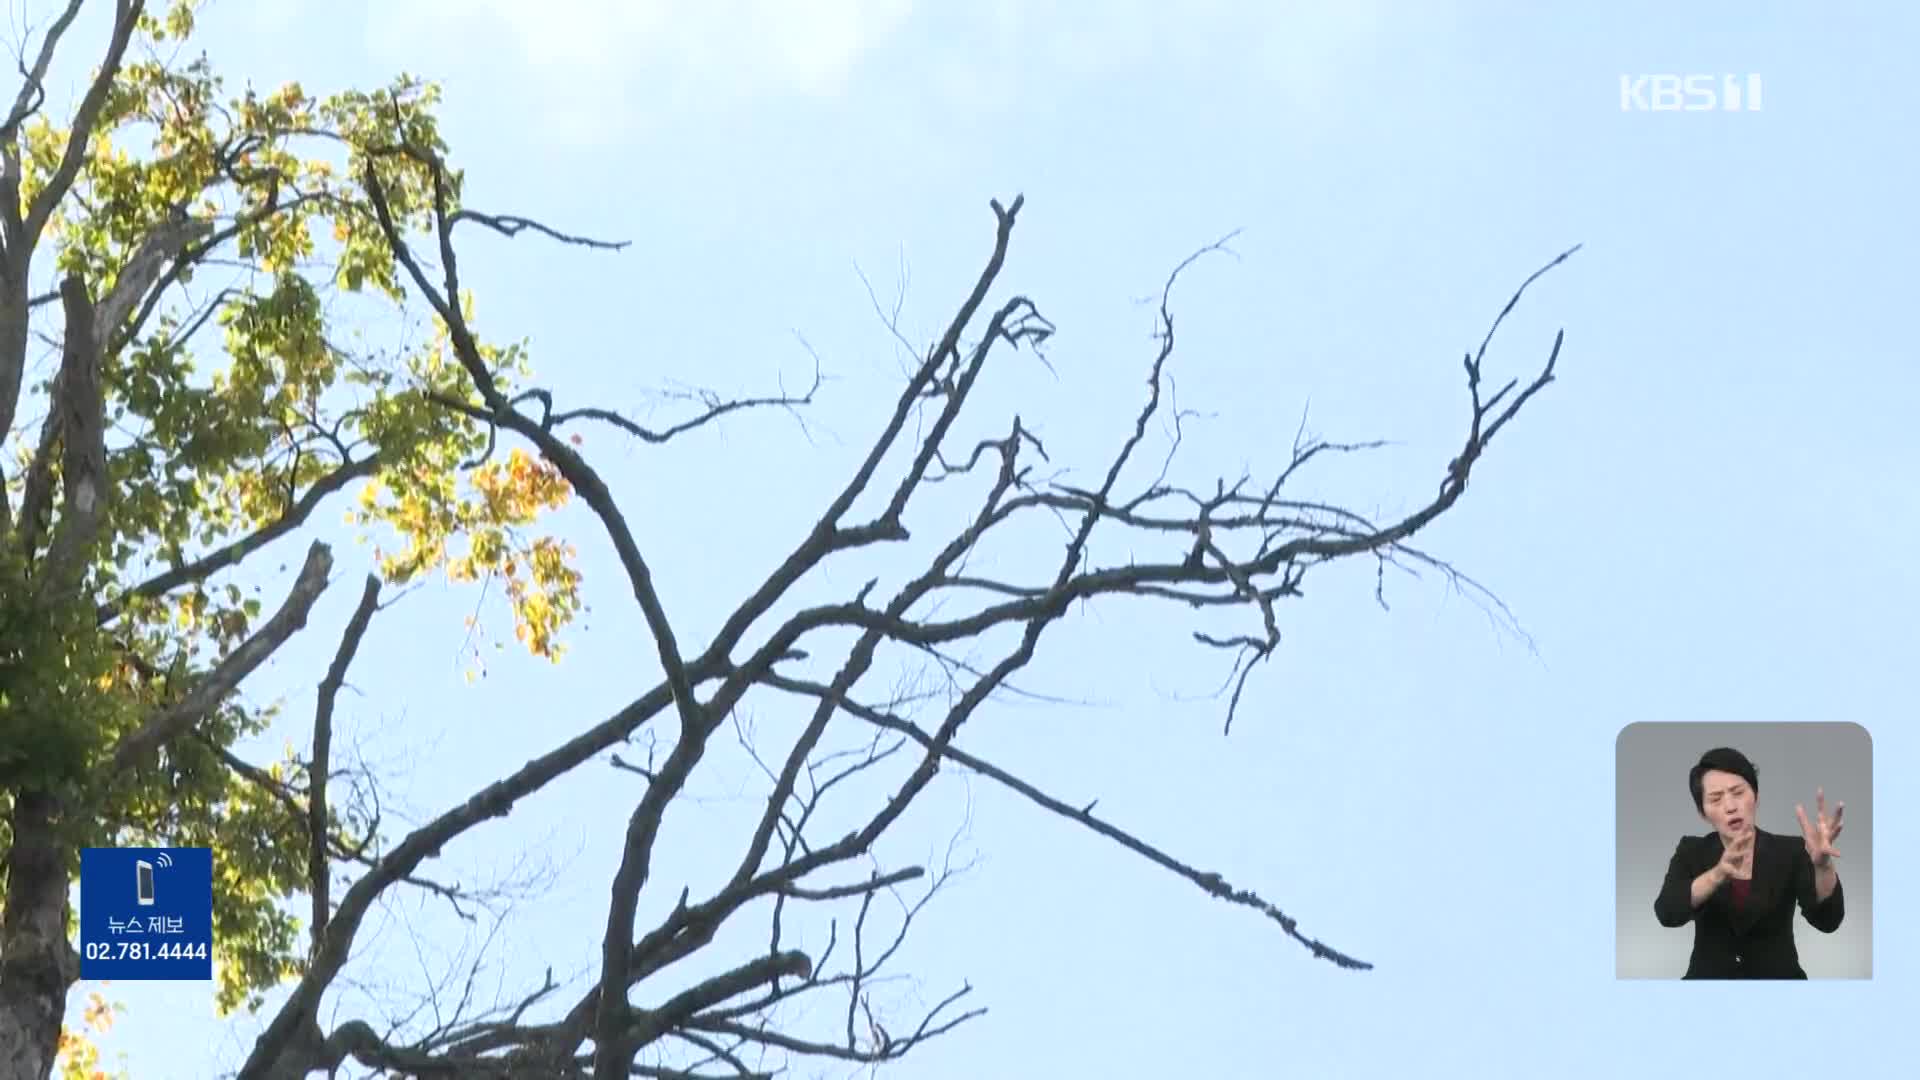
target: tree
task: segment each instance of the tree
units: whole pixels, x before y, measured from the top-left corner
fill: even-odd
[[[1475,465],[1507,423],[1554,378],[1559,335],[1537,376],[1487,392],[1481,364],[1494,333],[1544,267],[1523,283],[1465,365],[1463,445],[1419,510],[1390,522],[1294,495],[1289,484],[1318,458],[1370,447],[1302,438],[1270,475],[1196,490],[1169,481],[1171,461],[1142,461],[1174,358],[1173,291],[1191,258],[1165,281],[1142,405],[1091,487],[1040,476],[1048,451],[1018,415],[975,430],[977,388],[1013,352],[1043,352],[1056,329],[1024,295],[992,300],[1024,201],[994,202],[991,254],[939,339],[921,348],[860,466],[708,641],[684,642],[609,481],[574,439],[590,423],[657,445],[752,409],[805,407],[815,392],[735,399],[699,395],[682,421],[658,430],[533,382],[524,348],[487,340],[458,269],[462,228],[594,249],[617,245],[467,206],[435,123],[436,88],[407,78],[372,93],[225,92],[204,59],[169,67],[150,46],[192,33],[193,4],[116,0],[105,57],[64,129],[41,116],[47,68],[84,0],[69,0],[22,65],[27,78],[0,134],[0,429],[24,439],[0,523],[0,836],[6,873],[0,936],[0,1078],[46,1076],[62,1043],[61,1016],[77,974],[70,895],[82,846],[211,845],[225,868],[216,901],[222,1008],[260,1008],[274,987],[291,988],[238,1073],[249,1080],[358,1066],[404,1076],[757,1076],[779,1056],[885,1063],[965,1021],[961,991],[910,1024],[874,1012],[870,989],[919,907],[886,943],[865,940],[874,900],[938,869],[876,864],[875,849],[942,769],[969,770],[1232,903],[1259,910],[1318,959],[1360,970],[1371,965],[1311,936],[1269,898],[1198,867],[966,750],[963,729],[1082,605],[1133,596],[1194,614],[1196,644],[1232,655],[1229,726],[1249,674],[1280,645],[1277,608],[1324,564],[1361,559],[1457,571],[1410,542],[1462,499]],[[333,703],[389,586],[430,573],[505,581],[520,641],[551,659],[584,594],[568,545],[543,525],[570,498],[592,511],[649,630],[660,682],[408,834],[385,836],[376,812],[331,790]],[[429,1029],[380,1033],[364,1019],[323,1030],[319,1019],[372,905],[394,889],[450,890],[425,876],[442,849],[601,758],[639,777],[602,927],[598,978],[569,997],[552,981],[492,1012],[452,1011]],[[305,624],[335,569],[331,551],[315,541],[271,613],[232,576],[304,531],[322,504],[352,499],[357,522],[388,540],[326,672],[305,751],[263,766],[231,749],[274,718],[238,704],[233,691]],[[640,898],[672,891],[654,864],[669,812],[749,698],[801,707],[805,719],[778,753],[761,752],[767,799],[727,881],[642,926]],[[424,304],[437,330],[430,343],[383,359],[340,346],[340,329],[366,312]],[[971,570],[990,543],[1064,535],[1048,574],[1030,582]],[[850,940],[815,955],[783,943],[785,927],[840,909],[855,916]],[[894,655],[924,658],[943,676],[933,692],[877,691],[876,667]],[[869,559],[874,575],[854,594],[807,604],[827,565]],[[766,917],[772,943],[748,954],[714,956],[725,929]],[[820,1031],[785,1015],[793,1002],[833,995],[845,1022]],[[60,348],[52,378],[30,386],[28,352],[41,335]],[[662,752],[642,765],[619,756],[643,732]]]
[[[270,719],[235,705],[229,693],[304,624],[333,564],[324,546],[311,549],[278,609],[268,614],[231,572],[303,526],[325,500],[360,486],[362,515],[402,538],[381,569],[390,581],[441,568],[458,575],[504,574],[529,648],[544,654],[578,598],[563,546],[550,537],[520,538],[541,511],[566,495],[552,470],[519,457],[459,468],[486,443],[481,424],[430,405],[428,394],[464,379],[439,342],[391,361],[349,355],[333,342],[323,301],[336,292],[369,307],[405,298],[383,232],[360,194],[356,170],[373,162],[395,227],[418,227],[427,174],[370,155],[391,134],[434,148],[433,89],[405,79],[379,91],[312,99],[297,86],[226,100],[204,59],[174,69],[156,57],[192,30],[193,6],[181,0],[159,14],[132,0],[114,4],[106,55],[64,128],[41,116],[49,67],[84,4],[69,0],[20,65],[26,77],[0,128],[0,429],[25,439],[0,509],[0,839],[7,871],[0,962],[0,1069],[44,1076],[74,965],[68,897],[80,847],[101,843],[210,845],[216,835],[231,870],[217,896],[221,1007],[234,1008],[276,984],[299,964],[295,924],[280,902],[318,860],[367,860],[364,822],[328,806],[324,781],[305,784],[302,764],[246,765],[227,749]],[[29,353],[37,339],[60,341],[52,379],[32,385]],[[486,361],[511,378],[518,351],[488,349]],[[195,366],[211,350],[222,363]]]

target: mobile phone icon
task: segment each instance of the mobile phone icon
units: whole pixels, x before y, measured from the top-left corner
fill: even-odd
[[[153,864],[144,860],[136,860],[136,867],[138,904],[142,906],[149,906],[155,903]]]

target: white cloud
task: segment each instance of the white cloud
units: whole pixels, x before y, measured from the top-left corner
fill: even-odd
[[[1189,0],[1177,5],[1158,0],[994,0],[951,6],[892,0],[392,0],[371,6],[369,37],[386,60],[447,77],[454,93],[476,93],[475,78],[486,78],[488,88],[534,104],[547,134],[588,136],[654,113],[736,105],[767,95],[830,98],[844,90],[861,63],[880,56],[915,84],[888,88],[889,94],[932,95],[958,107],[992,111],[1016,102],[1028,86],[1058,89],[1060,80],[1101,78],[1168,63],[1217,71],[1289,105],[1304,105],[1363,85],[1366,55],[1389,22],[1386,0]],[[1391,29],[1401,33],[1438,31],[1446,4],[1393,5]],[[904,48],[914,53],[906,65],[892,64]]]
[[[478,53],[504,74],[516,67],[537,83],[536,93],[605,99],[607,93],[641,88],[703,99],[738,99],[766,92],[830,95],[838,91],[858,60],[893,34],[908,14],[910,0],[811,0],[805,4],[779,0],[391,0],[373,7],[368,30],[373,43],[397,57],[426,57],[437,63],[457,63]]]
[[[1375,45],[1386,26],[1386,0],[1188,0],[1175,5],[1158,0],[1110,0],[1097,6],[1058,0],[1043,0],[1017,5],[1016,14],[1055,62],[1084,75],[1105,74],[1155,62],[1218,72],[1222,77],[1260,84],[1295,102],[1310,102],[1349,83],[1352,70]],[[1414,23],[1437,29],[1444,5],[1429,3],[1395,5],[1393,17],[1403,31]]]

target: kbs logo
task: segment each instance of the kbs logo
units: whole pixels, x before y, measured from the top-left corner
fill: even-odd
[[[1762,84],[1760,75],[1658,74],[1624,75],[1620,78],[1620,109],[1629,112],[1662,111],[1760,111],[1762,106]]]

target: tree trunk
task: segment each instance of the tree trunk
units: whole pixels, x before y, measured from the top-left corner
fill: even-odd
[[[78,976],[78,958],[67,940],[66,919],[70,884],[66,858],[56,828],[57,800],[50,794],[25,790],[16,795],[11,821],[12,839],[6,883],[4,921],[0,921],[0,1080],[47,1080],[52,1071],[68,992]]]

